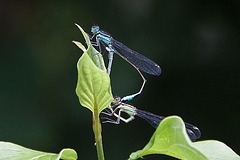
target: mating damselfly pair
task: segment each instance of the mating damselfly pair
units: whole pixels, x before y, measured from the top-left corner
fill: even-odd
[[[114,53],[121,57],[135,68],[143,79],[143,83],[141,89],[136,93],[122,98],[118,97],[114,100],[109,108],[111,112],[102,112],[108,115],[117,117],[117,122],[111,119],[105,118],[105,122],[119,124],[121,119],[127,123],[134,119],[135,116],[141,117],[151,124],[153,127],[157,128],[158,124],[166,117],[159,116],[148,112],[137,109],[137,108],[122,102],[133,100],[132,99],[141,94],[142,91],[146,82],[146,80],[141,72],[142,71],[152,75],[161,75],[161,70],[160,66],[151,60],[144,56],[130,49],[126,46],[120,42],[116,40],[109,34],[101,30],[99,26],[94,26],[90,29],[93,35],[90,39],[96,38],[96,42],[92,42],[93,45],[98,46],[101,54],[102,49],[101,48],[101,43],[109,55],[109,59],[107,71],[109,75],[110,75],[113,58]],[[190,124],[185,123],[187,133],[192,141],[194,141],[199,138],[200,138],[201,134],[200,130],[196,127]],[[130,117],[127,119],[121,118],[121,112],[127,113]],[[116,113],[118,110],[118,114]]]

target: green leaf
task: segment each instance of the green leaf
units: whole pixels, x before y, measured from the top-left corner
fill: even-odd
[[[59,159],[66,160],[76,160],[77,158],[77,153],[72,149],[63,149],[59,154],[43,152],[30,149],[8,142],[0,142],[0,160],[34,160],[61,160]]]
[[[175,157],[180,159],[197,160],[205,160],[207,159],[201,152],[194,148],[191,144],[192,143],[187,134],[184,125],[184,123],[180,117],[174,116],[170,116],[172,117],[165,118],[160,124],[152,137],[150,141],[143,149],[131,154],[129,159],[136,159],[143,156],[151,154],[163,154]]]
[[[78,71],[78,81],[76,89],[76,92],[79,98],[81,105],[89,109],[94,113],[95,113],[99,114],[102,110],[108,107],[113,99],[111,92],[109,75],[107,75],[105,66],[104,61],[102,56],[91,44],[90,40],[88,36],[85,32],[80,26],[76,24],[82,33],[85,39],[88,46],[88,47],[87,51],[84,46],[79,42],[75,41],[72,42],[76,44],[76,45],[84,51],[84,53],[80,59],[79,60],[77,65]]]
[[[164,119],[159,125],[148,144],[141,150],[138,151],[131,154],[129,160],[137,159],[143,156],[153,154],[163,154],[171,156],[179,159],[190,160],[239,160],[239,156],[235,153],[227,146],[221,142],[215,141],[210,141],[192,142],[187,135],[185,126],[183,120],[179,117],[175,116],[171,116]]]
[[[240,160],[240,156],[239,156],[230,148],[225,144],[219,141],[213,140],[209,140],[207,141],[202,141],[193,143],[192,145],[197,149],[207,156],[208,159],[215,160]]]
[[[78,80],[76,90],[76,92],[79,98],[81,105],[89,109],[94,113],[95,113],[99,114],[101,111],[109,106],[113,99],[113,98],[110,91],[110,79],[107,73],[96,67],[86,52],[85,52],[79,60],[77,65],[78,73]]]
[[[181,118],[176,116],[172,116],[172,117],[165,118],[160,124],[152,137],[150,141],[143,149],[131,154],[129,159],[136,159],[143,156],[151,154],[163,154],[175,157],[181,159],[189,159],[200,160],[207,159],[203,154],[192,146],[191,145],[191,141],[188,136],[185,128],[184,123]]]
[[[78,46],[83,52],[86,52],[87,51],[85,47],[79,42],[75,41],[71,41]]]
[[[82,28],[77,24],[75,24],[79,29],[82,33],[87,44],[88,47],[91,43],[90,40],[88,36]]]

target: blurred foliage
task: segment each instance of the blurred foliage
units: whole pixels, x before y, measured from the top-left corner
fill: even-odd
[[[80,107],[75,91],[77,76],[76,62],[83,52],[70,41],[75,40],[84,42],[81,34],[73,23],[77,23],[82,26],[84,30],[90,33],[90,29],[93,24],[97,24],[116,39],[128,46],[158,63],[162,69],[162,74],[158,77],[144,74],[148,81],[142,94],[130,103],[139,108],[164,116],[173,115],[181,116],[183,120],[199,127],[202,133],[202,139],[216,139],[222,141],[239,154],[240,148],[238,134],[240,130],[239,124],[240,120],[240,103],[239,99],[240,79],[240,2],[236,0],[210,1],[185,1],[127,0],[105,1],[31,1],[1,0],[0,5],[0,104],[1,110],[0,114],[1,140],[13,142],[31,148],[56,153],[63,148],[69,147],[74,149],[78,152],[80,159],[96,159],[92,127],[91,113],[86,109]],[[103,124],[103,142],[106,159],[126,159],[130,153],[143,147],[150,138],[154,129],[141,119],[137,119],[130,123],[116,126],[109,124]],[[141,85],[141,78],[133,68],[115,54],[111,79],[113,95],[124,96],[136,92]],[[152,159],[156,156],[148,157],[145,159]],[[142,133],[136,136],[137,132]]]

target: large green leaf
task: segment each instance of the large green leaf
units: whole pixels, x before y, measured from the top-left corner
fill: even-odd
[[[232,151],[229,147],[222,143],[217,141],[211,141],[191,142],[186,132],[185,128],[184,123],[180,117],[175,116],[171,116],[163,120],[160,124],[149,142],[143,149],[133,153],[130,156],[129,160],[137,159],[140,157],[151,154],[163,154],[171,156],[177,158],[187,160],[225,160],[240,159],[238,155]]]
[[[81,105],[89,109],[94,113],[95,113],[99,114],[102,110],[108,107],[113,99],[109,89],[110,87],[110,79],[107,73],[96,67],[96,66],[92,61],[86,52],[85,52],[79,60],[77,64],[78,74],[78,80],[76,90],[76,92],[79,98]]]
[[[160,123],[160,124],[152,137],[150,141],[143,149],[131,154],[129,159],[136,159],[143,156],[151,154],[163,154],[175,157],[180,159],[197,160],[206,160],[207,158],[199,151],[193,147],[191,145],[191,141],[188,136],[185,129],[184,124],[180,117],[174,116],[166,118]]]
[[[77,153],[72,149],[63,149],[59,154],[43,152],[30,149],[8,142],[0,142],[0,160],[34,160],[61,160],[59,159],[66,160],[76,160],[77,158]]]
[[[109,75],[107,75],[105,66],[104,61],[102,56],[92,45],[90,40],[88,36],[85,32],[80,26],[76,24],[76,25],[82,33],[85,39],[86,43],[88,47],[86,51],[85,47],[80,42],[74,41],[73,41],[79,48],[83,50],[84,54],[82,56],[79,60],[77,65],[78,73],[78,81],[76,89],[76,92],[79,98],[81,105],[89,109],[94,113],[95,113],[99,114],[102,110],[108,107],[113,99],[111,92]]]

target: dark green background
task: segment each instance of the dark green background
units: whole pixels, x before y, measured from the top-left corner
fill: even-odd
[[[196,0],[192,1],[182,0],[153,0],[79,1],[16,1],[0,0],[0,7],[0,129],[0,140],[13,142],[34,149],[51,152],[59,152],[62,148],[69,147],[77,150],[80,160],[88,160],[97,159],[92,128],[92,119],[90,111],[80,106],[75,91],[77,77],[76,62],[83,52],[70,42],[75,39],[84,43],[80,30],[73,23],[77,23],[89,33],[92,25],[97,24],[116,39],[133,49],[153,60],[161,66],[162,74],[158,77],[146,74],[147,83],[142,94],[130,103],[136,107],[164,116],[173,115],[180,115],[185,121],[200,127],[202,134],[201,140],[215,139],[224,142],[240,155],[239,135],[240,129],[240,84],[240,0],[208,1]],[[141,149],[148,141],[155,130],[141,118],[137,118],[132,123],[119,125],[103,124],[103,142],[106,159],[122,160],[127,158],[131,152]],[[137,72],[127,63],[115,54],[111,80],[114,95],[123,96],[137,92],[143,82]],[[159,159],[159,156],[149,156],[145,159]],[[160,156],[163,160],[167,156]]]

